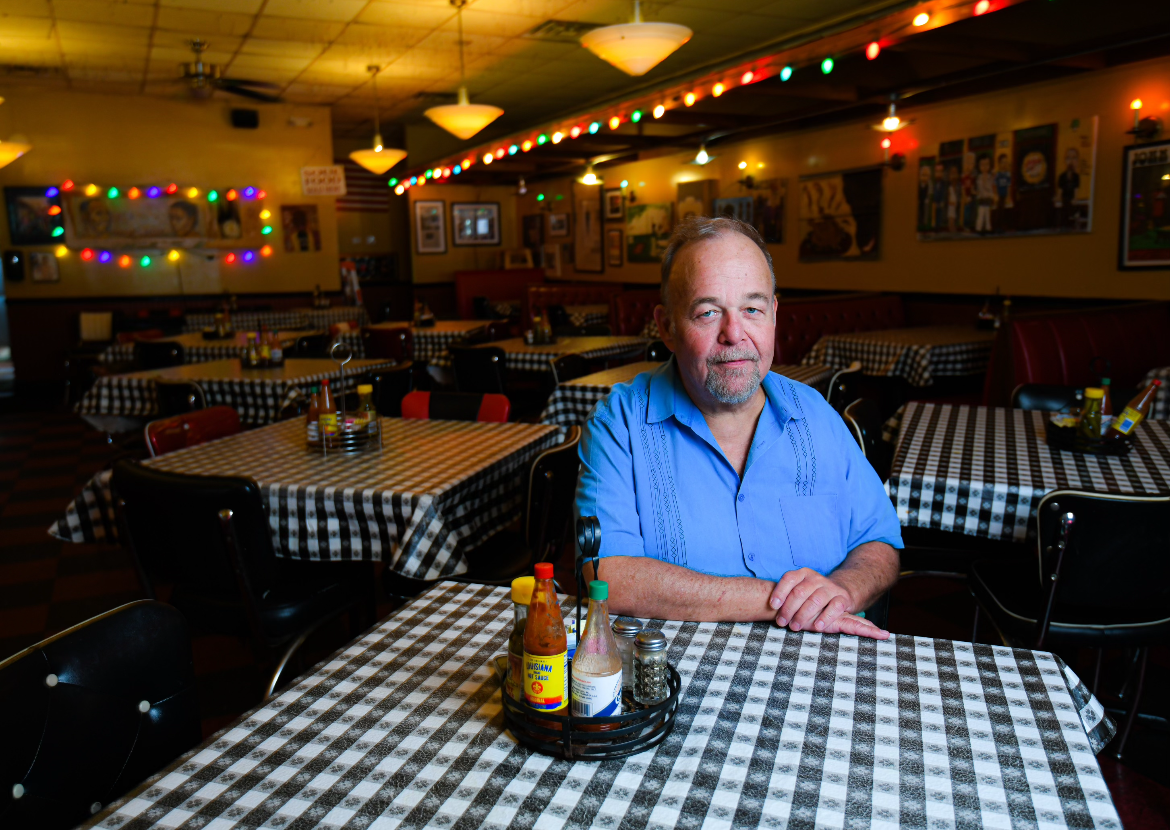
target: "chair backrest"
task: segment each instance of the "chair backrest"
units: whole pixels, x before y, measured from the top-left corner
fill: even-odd
[[[494,320],[485,326],[482,336],[487,342],[507,339],[513,336],[511,324],[508,320]]]
[[[296,356],[302,358],[328,358],[330,347],[332,343],[332,337],[326,333],[301,336],[297,339],[295,349]]]
[[[235,409],[225,406],[217,406],[150,422],[145,427],[146,444],[152,457],[176,450],[196,445],[219,438],[239,433],[241,429],[240,417]]]
[[[407,325],[390,327],[362,328],[362,337],[365,349],[365,357],[370,358],[392,359],[399,362],[413,360],[413,336],[411,328]]]
[[[853,361],[847,368],[837,371],[831,378],[826,396],[826,400],[839,414],[843,414],[845,407],[855,399],[857,382],[861,374],[862,364],[858,361]]]
[[[165,417],[185,413],[206,408],[206,394],[200,385],[193,381],[182,381],[156,380],[154,384],[158,415]]]
[[[578,425],[567,429],[564,442],[540,454],[531,464],[524,522],[527,545],[533,556],[533,562],[552,561],[559,555],[558,547],[566,537],[571,522],[580,465],[578,451],[581,429]]]
[[[860,398],[845,406],[842,416],[866,458],[883,482],[888,479],[892,449],[881,437],[883,421],[880,408],[876,401]]]
[[[164,368],[182,365],[184,361],[184,350],[181,344],[171,341],[137,340],[134,345],[135,360],[141,369],[153,369]]]
[[[1078,387],[1050,384],[1027,383],[1018,385],[1012,392],[1011,407],[1026,410],[1037,410],[1058,412],[1075,406]]]
[[[506,364],[506,353],[498,347],[488,346],[468,348],[451,346],[448,351],[451,355],[457,391],[464,392],[506,394],[504,375]]]
[[[415,368],[411,361],[404,361],[393,367],[382,369],[367,375],[369,381],[374,387],[374,404],[379,414],[386,417],[401,417],[403,398],[412,390]]]
[[[664,362],[668,360],[672,353],[666,346],[662,340],[654,340],[649,343],[646,348],[645,357],[646,361]]]
[[[124,459],[114,465],[111,482],[123,537],[147,586],[163,581],[175,582],[175,587],[237,607],[250,601],[242,595],[233,561],[224,541],[218,513],[226,508],[232,511],[241,560],[254,596],[263,598],[275,585],[275,564],[267,518],[263,510],[259,488],[251,479],[221,476],[184,475],[160,470]]]
[[[589,362],[580,354],[572,353],[557,357],[551,361],[555,382],[563,383],[589,374],[590,370]]]
[[[461,393],[413,391],[401,399],[401,414],[404,419],[456,420],[506,423],[510,414],[510,401],[505,395],[488,393]]]
[[[142,600],[118,607],[66,630],[0,662],[0,705],[6,714],[0,768],[5,793],[0,801],[0,826],[62,830],[76,826],[200,742],[201,732],[191,644],[186,622],[177,610],[160,602]]]
[[[81,342],[109,342],[112,338],[112,324],[113,316],[112,312],[107,311],[103,312],[79,312],[79,333]]]

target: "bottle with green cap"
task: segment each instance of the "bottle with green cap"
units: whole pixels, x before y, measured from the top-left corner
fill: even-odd
[[[604,717],[619,714],[621,710],[622,682],[622,658],[612,631],[608,611],[608,583],[595,580],[589,583],[589,606],[584,632],[573,659],[571,687],[571,711],[574,716],[589,717]],[[595,729],[613,729],[613,725],[591,727]]]

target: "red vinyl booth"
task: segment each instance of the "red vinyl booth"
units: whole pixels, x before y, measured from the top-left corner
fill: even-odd
[[[775,364],[797,365],[818,340],[825,335],[899,328],[906,324],[901,296],[873,293],[851,294],[780,300],[777,312]]]
[[[459,319],[468,320],[475,319],[474,298],[485,297],[492,301],[523,303],[526,295],[526,289],[529,284],[545,282],[545,277],[543,269],[519,269],[509,270],[458,271],[454,273],[456,296],[456,305]]]
[[[650,289],[625,291],[613,296],[611,300],[611,323],[614,335],[633,336],[640,335],[649,321],[653,319],[653,311],[660,301],[660,289]]]
[[[610,304],[613,297],[622,293],[621,285],[609,283],[562,284],[556,283],[539,285],[528,285],[521,317],[526,328],[532,325],[532,314],[535,309],[546,308],[551,305],[571,306],[580,305]]]

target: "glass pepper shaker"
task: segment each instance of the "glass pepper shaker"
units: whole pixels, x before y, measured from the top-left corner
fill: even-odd
[[[643,630],[635,635],[635,649],[633,657],[634,700],[640,705],[653,705],[666,700],[669,695],[667,659],[666,652],[666,638],[659,630]]]
[[[641,622],[636,619],[619,617],[614,620],[612,627],[619,653],[621,654],[623,666],[622,683],[623,689],[633,691],[633,671],[632,662],[635,645],[635,637],[643,628]]]

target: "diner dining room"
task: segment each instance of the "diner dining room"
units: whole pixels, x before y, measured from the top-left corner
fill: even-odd
[[[1170,829],[1170,168],[1170,2],[1151,0],[0,0],[0,721],[0,830],[91,828],[956,828]]]

